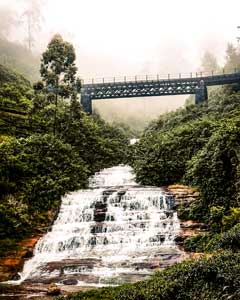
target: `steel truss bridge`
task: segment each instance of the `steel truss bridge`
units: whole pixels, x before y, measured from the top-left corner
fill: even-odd
[[[152,76],[144,76],[126,77],[116,78],[118,77],[86,80],[82,80],[81,97],[81,103],[85,111],[92,114],[92,100],[138,97],[160,96],[173,95],[180,95],[195,94],[195,104],[200,104],[208,99],[207,87],[210,86],[223,85],[227,84],[240,83],[240,70],[235,69],[234,71],[228,71],[224,70],[220,73],[202,73],[178,74],[178,76],[172,76],[168,75],[163,77],[158,75]]]

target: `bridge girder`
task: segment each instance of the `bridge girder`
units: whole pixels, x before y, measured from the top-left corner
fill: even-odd
[[[146,83],[115,84],[115,85],[111,84],[101,85],[93,87],[88,87],[84,89],[84,92],[89,95],[93,99],[102,99],[117,98],[140,97],[170,95],[191,94],[195,93],[198,86],[198,82],[185,82],[181,83],[177,82],[148,82]]]
[[[182,78],[163,80],[156,80],[113,82],[105,82],[94,84],[83,84],[81,92],[81,102],[85,111],[91,113],[92,111],[92,105],[91,103],[93,99],[98,100],[103,99],[124,98],[158,96],[177,95],[196,94],[195,103],[198,104],[206,100],[207,100],[207,86],[228,84],[240,82],[240,72],[237,73],[227,74],[190,78]]]

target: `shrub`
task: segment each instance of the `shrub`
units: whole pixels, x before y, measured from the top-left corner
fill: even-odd
[[[175,183],[180,181],[185,173],[186,169],[187,163],[197,151],[203,147],[208,140],[216,126],[216,124],[210,120],[204,118],[202,119],[190,122],[167,131],[161,131],[144,136],[137,145],[138,147],[136,154],[134,166],[137,180],[143,184],[161,186]]]
[[[240,121],[237,117],[223,123],[219,129],[212,135],[208,142],[191,160],[188,164],[186,175],[184,177],[185,183],[198,187],[201,191],[202,206],[224,206],[226,211],[232,206],[239,206],[238,197],[240,191],[238,183],[239,181],[239,163],[238,159],[240,143]]]
[[[14,139],[9,142],[0,144],[0,155],[1,159],[0,174],[0,184],[2,196],[8,194],[13,194],[18,193],[18,199],[28,204],[34,209],[44,210],[49,209],[55,205],[55,201],[59,201],[61,195],[68,191],[70,191],[85,186],[87,182],[88,172],[86,165],[69,144],[65,144],[60,140],[50,135],[34,135],[24,139]]]

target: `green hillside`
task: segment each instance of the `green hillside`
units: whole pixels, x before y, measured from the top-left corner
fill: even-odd
[[[21,75],[14,72],[8,68],[0,65],[0,127],[0,135],[8,135],[25,136],[27,133],[29,125],[27,113],[31,106],[31,99],[33,95],[32,89],[30,83]]]
[[[40,61],[40,56],[32,54],[28,49],[17,43],[11,42],[5,39],[0,38],[0,64],[5,66],[13,70],[22,74],[26,78],[33,83],[34,82],[40,79],[39,67]]]

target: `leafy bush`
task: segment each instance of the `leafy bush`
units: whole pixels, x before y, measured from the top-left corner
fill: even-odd
[[[239,204],[238,198],[240,193],[239,186],[239,163],[238,159],[240,148],[240,118],[235,118],[222,123],[218,130],[212,135],[208,142],[192,159],[188,164],[187,171],[185,175],[185,182],[188,184],[199,187],[201,191],[202,201],[202,206],[224,206],[227,211],[232,206],[238,206]]]
[[[43,210],[50,209],[59,198],[68,190],[73,190],[85,186],[87,181],[88,173],[86,165],[76,152],[74,152],[71,146],[50,135],[34,135],[24,139],[14,139],[9,142],[0,144],[0,155],[1,159],[0,174],[1,194],[13,194],[18,193],[19,197],[23,202],[31,205],[32,209],[38,209]]]
[[[188,238],[184,241],[184,247],[187,251],[196,252],[212,252],[222,250],[230,250],[236,252],[240,250],[240,222],[233,227],[227,231],[222,233],[215,234],[210,232],[208,233],[201,233]]]
[[[235,251],[239,251],[240,249],[240,223],[239,223],[232,228],[226,232],[222,233],[219,237],[219,239],[218,243],[216,247],[216,250],[221,249],[226,249]]]
[[[188,238],[184,241],[184,248],[186,251],[193,252],[211,252],[216,249],[218,249],[218,241],[220,237],[219,234],[215,234],[211,233],[207,232],[209,233],[202,233],[195,235],[192,236]]]
[[[31,101],[33,94],[30,84],[27,80],[20,75],[0,65],[0,125],[0,134],[9,134],[17,136],[27,136],[29,133],[29,124],[28,120],[27,113],[30,109],[31,105]]]
[[[202,118],[202,119],[190,122],[167,131],[161,131],[144,136],[137,145],[137,151],[135,159],[134,168],[137,180],[144,184],[162,186],[179,182],[185,173],[187,163],[197,151],[203,147],[208,140],[216,126],[215,123],[208,119]]]
[[[222,221],[223,228],[226,230],[231,228],[238,223],[240,223],[240,208],[238,207],[233,207],[235,208],[230,208],[230,213],[227,215],[223,216]]]
[[[224,215],[225,209],[223,206],[213,206],[211,207],[210,208],[210,212],[209,221],[211,228],[212,231],[215,232],[220,232],[222,227],[222,219]]]
[[[25,234],[28,229],[29,231],[31,221],[31,217],[29,217],[29,215],[28,206],[20,201],[18,201],[15,197],[11,195],[7,195],[1,199],[0,208],[0,239],[3,237],[7,237],[7,238],[20,235],[21,236]]]

